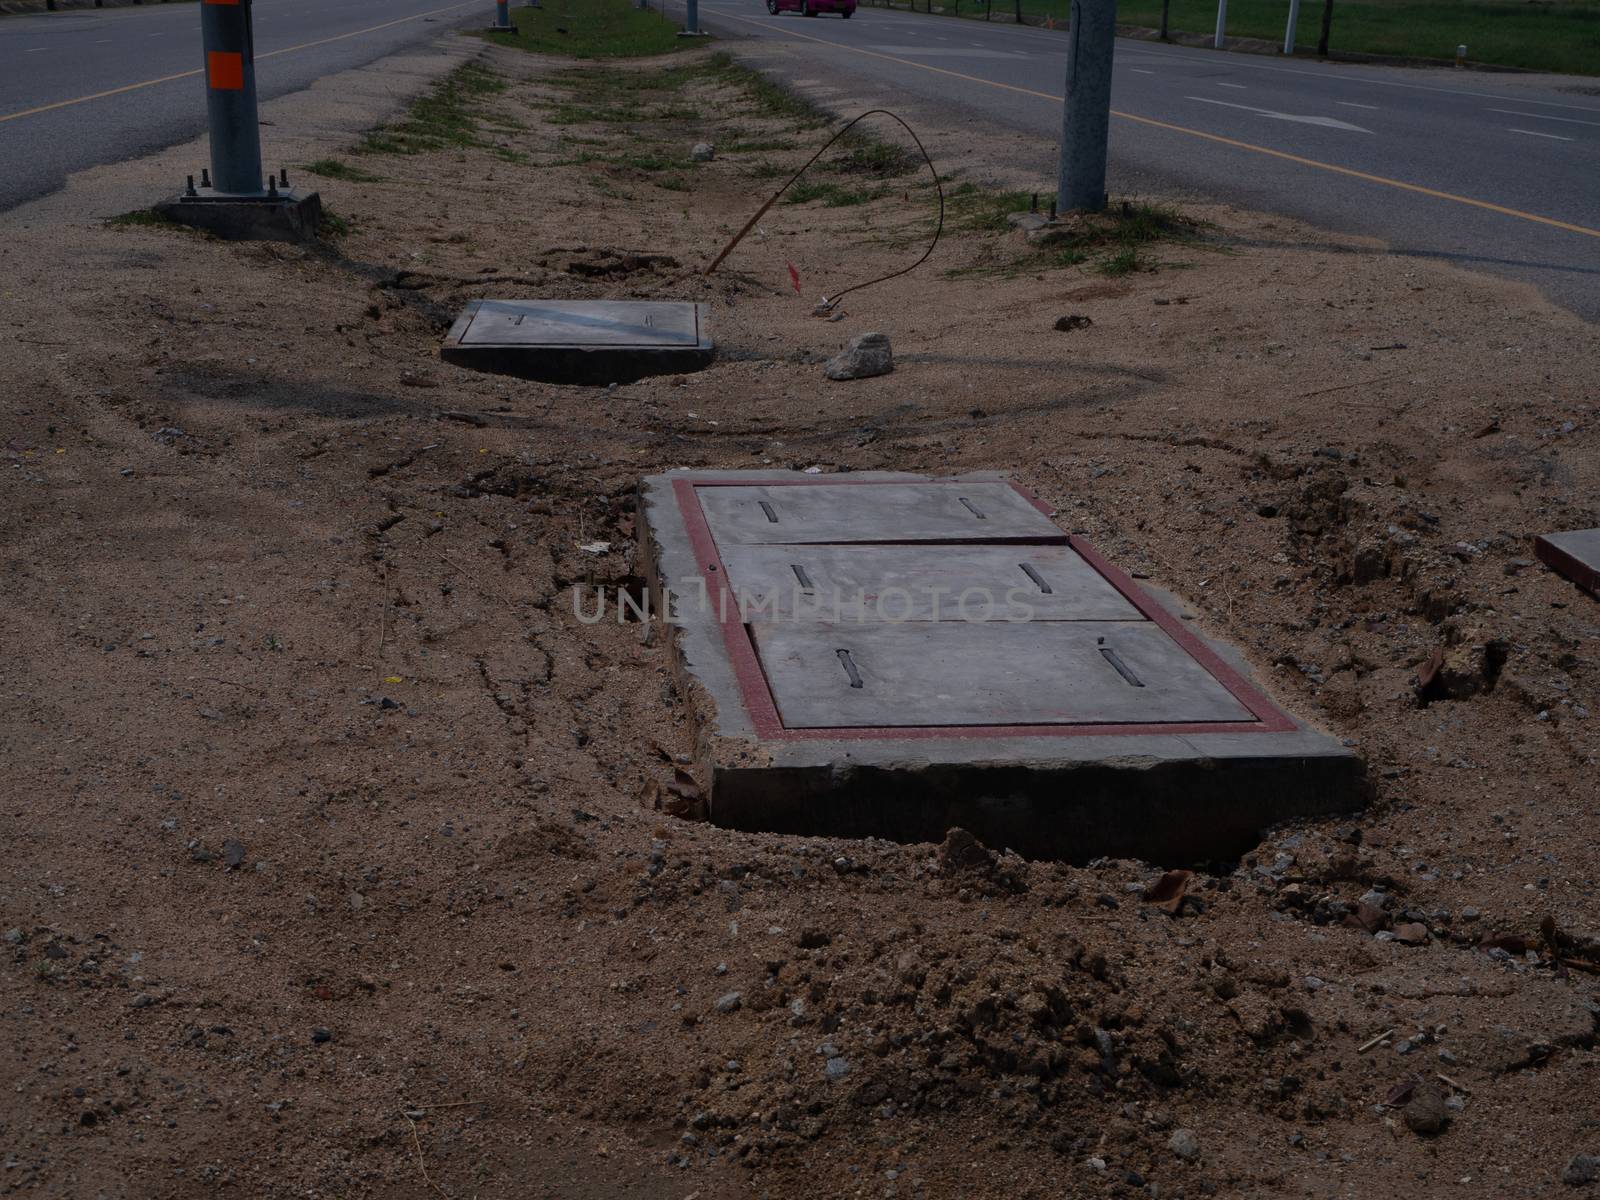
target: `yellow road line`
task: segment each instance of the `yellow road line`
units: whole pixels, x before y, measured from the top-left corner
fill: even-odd
[[[1231,138],[1113,109],[1112,115],[1122,119],[1194,137],[1376,184],[1473,207],[1574,233],[1600,238],[1600,230],[1485,201],[1313,159]],[[970,82],[1035,97],[1060,104],[1063,97],[1019,86],[986,79],[828,40],[786,29],[778,29],[784,35]],[[768,30],[775,29],[772,24],[721,12],[716,15]]]
[[[12,113],[0,115],[0,123],[7,122],[125,93],[160,84],[201,75],[204,69],[191,70],[140,82]],[[408,22],[457,10],[474,4],[478,0],[466,0],[464,2],[398,19],[362,29],[256,55],[259,60],[317,47],[378,31]]]

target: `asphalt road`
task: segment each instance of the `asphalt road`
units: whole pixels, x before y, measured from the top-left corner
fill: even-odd
[[[100,164],[124,160],[193,138],[205,129],[205,105],[199,4],[184,3],[97,10],[76,10],[30,16],[0,16],[0,211],[60,187],[68,174]],[[259,94],[263,100],[306,87],[322,76],[353,68],[435,35],[441,27],[493,14],[488,0],[254,0],[254,19]]]
[[[1600,320],[1600,99],[1554,77],[1369,67],[1294,61],[1121,39],[1116,44],[1111,139],[1112,191],[1159,187],[1297,217],[1329,230],[1375,237],[1402,253],[1440,257],[1535,283],[1548,296],[1592,321]],[[851,19],[768,15],[758,0],[701,0],[702,24],[722,39],[780,39],[805,53],[767,58],[762,65],[797,83],[898,102],[913,123],[919,105],[951,105],[997,130],[1033,134],[1047,151],[1059,136],[1066,37],[1047,30],[863,8]],[[1051,160],[1044,154],[1034,166],[1053,179]]]

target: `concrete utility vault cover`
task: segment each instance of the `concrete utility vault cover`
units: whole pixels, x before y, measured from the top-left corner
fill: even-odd
[[[1600,599],[1600,528],[1593,529],[1547,534],[1536,539],[1536,551],[1540,559],[1554,570]]]
[[[600,384],[629,382],[650,375],[690,372],[707,366],[714,354],[704,306],[695,303],[639,301],[518,301],[486,299],[472,302],[464,309],[447,336],[440,354],[446,361],[478,369],[550,382]]]
[[[674,667],[698,717],[713,821],[742,828],[934,841],[952,824],[1025,854],[1083,859],[1113,852],[1173,862],[1231,856],[1253,845],[1261,828],[1288,818],[1360,807],[1367,792],[1361,763],[1347,749],[1286,715],[1249,681],[1236,655],[1207,641],[1080,539],[1065,535],[1026,491],[995,475],[944,479],[877,473],[822,478],[789,473],[689,472],[646,479],[642,529],[655,611],[672,613]]]

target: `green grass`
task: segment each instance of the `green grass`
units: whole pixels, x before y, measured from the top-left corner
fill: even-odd
[[[1009,214],[1028,210],[1032,199],[1029,193],[1017,191],[991,191],[979,188],[971,182],[965,182],[946,192],[947,209],[953,228],[972,232],[1003,233],[1012,228],[1007,218]],[[1047,207],[1050,197],[1041,197],[1041,208]]]
[[[619,135],[607,141],[565,135],[562,142],[605,149],[568,151],[555,165],[601,167],[589,182],[605,195],[616,194],[604,176],[608,170],[616,180],[618,169],[649,174],[654,185],[669,191],[689,191],[696,164],[676,149],[687,139],[680,127],[663,136],[653,122],[700,122],[706,118],[704,105],[690,105],[681,94],[693,83],[719,91],[714,107],[728,108],[730,91],[738,96],[730,100],[742,112],[790,123],[796,133],[831,125],[832,119],[816,107],[719,53],[644,71],[581,67],[554,72],[548,80],[567,94],[560,100],[543,104],[547,123],[562,126],[593,124],[611,127]],[[841,177],[830,180],[807,176],[785,194],[785,203],[801,204],[818,201],[831,208],[862,205],[890,193],[884,181],[922,169],[922,159],[893,144],[879,141],[866,131],[851,131],[811,173]],[[744,167],[745,173],[757,180],[784,178],[802,162],[808,149],[799,138],[778,136],[753,137],[736,128],[722,148],[723,156],[783,149],[796,155],[792,166],[759,158]]]
[[[740,140],[731,142],[725,146],[718,146],[719,153],[727,154],[760,153],[783,150],[792,150],[796,148],[792,139],[759,139],[755,140]]]
[[[752,110],[764,116],[793,120],[800,131],[828,125],[832,119],[818,106],[757,73],[736,63],[725,53],[719,51],[699,66],[698,73],[709,79],[741,88]]]
[[[537,9],[525,7],[512,10],[512,22],[517,28],[517,34],[480,33],[487,41],[536,53],[566,56],[581,59],[595,59],[660,55],[703,44],[705,39],[679,39],[677,20],[666,18],[657,10],[638,10],[630,0],[549,0]]]
[[[1329,50],[1439,60],[1452,60],[1457,45],[1466,44],[1470,62],[1576,74],[1600,75],[1600,0],[1527,0],[1518,4],[1505,0],[1335,0]],[[1282,43],[1287,7],[1281,0],[1229,0],[1227,34]],[[1208,34],[1215,30],[1216,0],[1171,0],[1168,23],[1170,32]],[[995,13],[1011,16],[1019,3],[1025,18],[1039,24],[1048,16],[1059,29],[1067,28],[1070,0],[995,0]],[[1160,26],[1161,0],[1119,0],[1117,18],[1120,23],[1151,28]],[[1314,52],[1320,30],[1322,4],[1309,0],[1301,9],[1295,44],[1304,53]],[[935,0],[945,14],[984,19],[985,7],[973,0]],[[916,11],[925,11],[929,0],[916,0]]]
[[[925,165],[920,155],[897,144],[873,139],[860,132],[859,126],[843,138],[839,144],[842,149],[835,149],[817,165],[838,174],[861,174],[881,179],[903,176],[922,169]]]
[[[889,193],[882,188],[869,190],[853,189],[832,182],[816,181],[803,177],[783,194],[782,204],[802,204],[820,200],[828,207],[846,207],[867,203]]]
[[[1513,3],[1472,0],[1335,0],[1329,50],[1451,60],[1458,44],[1466,44],[1471,61],[1568,73],[1600,74],[1600,4],[1592,0],[1563,3]],[[1229,4],[1227,30],[1230,36],[1256,37],[1282,42],[1286,7],[1271,0],[1236,0]],[[1215,28],[1215,4],[1200,0],[1172,0],[1168,26],[1174,30],[1206,32]],[[1118,20],[1157,28],[1160,16],[1160,0],[1122,0]],[[1313,52],[1319,35],[1322,6],[1314,2],[1302,7],[1296,46]]]
[[[741,103],[750,113],[794,122],[796,133],[831,124],[831,118],[819,109],[719,52],[694,62],[652,70],[600,70],[576,68],[555,73],[549,79],[568,93],[569,99],[546,106],[547,123],[559,125],[598,124],[638,125],[652,121],[700,121],[707,116],[703,109],[674,99],[690,84],[700,82],[742,91]],[[772,138],[760,141],[737,141],[722,149],[724,153],[756,152],[767,149],[797,149],[793,139]],[[863,165],[883,165],[885,160],[874,158],[870,151],[862,150],[858,159]]]
[[[624,154],[612,160],[616,165],[649,173],[668,171],[692,170],[696,164],[686,156],[679,155],[671,156],[643,153],[641,154]]]
[[[132,211],[108,218],[104,222],[107,227],[120,228],[156,228],[189,230],[189,227],[170,220],[155,210],[147,208]]]
[[[1014,275],[1082,265],[1111,278],[1154,269],[1159,265],[1146,251],[1156,243],[1199,245],[1205,225],[1166,205],[1123,201],[1111,204],[1104,213],[1076,216],[1046,245],[1030,245],[1006,261],[973,268],[957,268],[949,275],[992,274]],[[947,222],[958,231],[1010,235],[1010,214],[1029,210],[1032,195],[1016,191],[987,191],[967,182],[947,191]],[[1047,213],[1054,196],[1038,195],[1039,210]]]
[[[380,182],[382,177],[336,159],[322,159],[304,165],[301,169],[309,173],[325,178],[342,181],[359,183]]]
[[[401,121],[371,131],[356,148],[356,153],[368,155],[411,155],[443,149],[487,148],[510,161],[521,156],[496,147],[481,136],[480,121],[490,116],[483,108],[482,101],[506,90],[507,84],[491,71],[475,63],[467,63],[448,74],[428,93],[414,103]]]
[[[1098,272],[1109,277],[1120,277],[1149,267],[1148,263],[1142,258],[1137,244],[1126,244],[1120,246],[1109,254],[1100,259],[1097,265]]]
[[[332,241],[341,239],[349,235],[352,229],[351,220],[325,207],[322,212],[317,231],[318,236],[323,239]]]

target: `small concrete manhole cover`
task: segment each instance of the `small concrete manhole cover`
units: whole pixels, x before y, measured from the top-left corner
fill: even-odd
[[[1080,539],[1062,532],[1030,495],[999,476],[938,479],[876,472],[824,478],[784,472],[683,472],[644,480],[641,532],[655,613],[670,613],[674,669],[699,721],[712,820],[745,829],[938,841],[952,824],[1027,855],[1081,859],[1112,853],[1175,862],[1230,857],[1254,845],[1261,829],[1281,820],[1359,808],[1368,792],[1362,763],[1347,748],[1284,713],[1251,682],[1237,653],[1209,642]]]
[[[548,382],[598,384],[630,382],[650,375],[692,372],[706,367],[715,355],[704,305],[688,302],[620,301],[519,301],[485,299],[471,302],[456,320],[440,352],[445,361],[482,370]]]
[[[1535,547],[1538,558],[1552,569],[1600,599],[1600,528],[1542,535],[1536,539]]]

